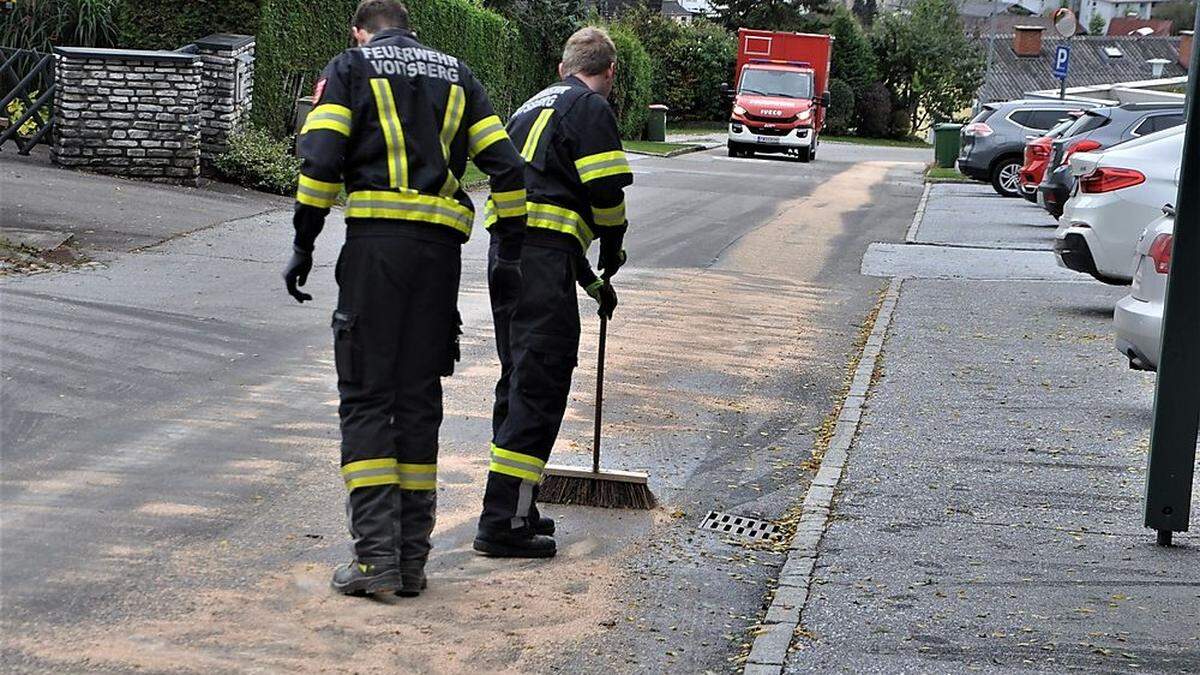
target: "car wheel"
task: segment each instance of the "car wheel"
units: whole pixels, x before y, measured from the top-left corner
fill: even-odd
[[[1014,198],[1020,196],[1020,169],[1023,161],[1015,158],[1009,158],[1002,161],[995,166],[992,173],[991,183],[995,191],[1002,196]]]

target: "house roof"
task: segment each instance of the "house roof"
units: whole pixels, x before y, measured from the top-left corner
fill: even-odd
[[[1150,28],[1154,31],[1152,35],[1159,36],[1171,36],[1175,24],[1170,20],[1146,20],[1138,18],[1122,17],[1116,17],[1110,20],[1107,32],[1107,36],[1125,36],[1141,28]]]
[[[1149,59],[1167,59],[1161,78],[1187,76],[1187,71],[1178,64],[1179,37],[1144,37],[1078,36],[1071,40],[1070,69],[1067,86],[1087,86],[1152,79],[1154,75]],[[1014,53],[1011,35],[996,37],[991,71],[978,94],[983,102],[1012,100],[1023,97],[1026,92],[1059,87],[1059,80],[1052,74],[1052,61],[1056,48],[1064,39],[1043,33],[1040,57],[1019,57]],[[1113,57],[1106,54],[1106,48],[1118,49],[1121,56]],[[978,38],[982,48],[986,54],[988,38]]]
[[[690,16],[710,16],[716,13],[712,4],[706,0],[663,0],[661,9],[661,13],[665,16],[669,17]]]

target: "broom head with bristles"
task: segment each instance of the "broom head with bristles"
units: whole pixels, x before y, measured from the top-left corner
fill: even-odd
[[[547,465],[544,470],[542,483],[538,491],[538,501],[545,503],[589,506],[607,508],[649,510],[656,507],[657,502],[648,485],[648,475],[640,473],[612,470],[592,471],[587,469],[552,465]]]

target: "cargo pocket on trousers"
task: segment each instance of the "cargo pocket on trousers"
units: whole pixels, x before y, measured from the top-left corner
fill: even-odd
[[[339,382],[354,383],[361,381],[361,349],[356,338],[355,327],[357,316],[353,313],[337,310],[333,313],[332,324],[334,339],[335,362]]]
[[[544,381],[540,382],[525,380],[524,385],[532,387],[541,388],[561,394],[564,389],[568,392],[573,371],[577,365],[578,341],[566,336],[531,332],[527,338],[527,343],[531,358],[538,362]]]
[[[461,354],[460,337],[463,333],[462,328],[462,320],[461,315],[458,310],[454,311],[447,347],[447,352],[444,365],[439,374],[443,377],[448,377],[454,374],[455,363],[461,360]]]

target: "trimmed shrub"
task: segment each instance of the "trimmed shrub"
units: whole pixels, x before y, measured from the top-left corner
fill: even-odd
[[[301,162],[292,154],[289,142],[278,140],[262,129],[252,126],[230,137],[229,149],[214,159],[214,167],[218,175],[225,180],[251,188],[287,196],[294,195]]]
[[[726,103],[719,94],[719,84],[729,81],[734,70],[736,39],[721,27],[706,21],[684,24],[669,20],[659,14],[640,9],[626,14],[621,23],[630,27],[638,36],[652,61],[651,95],[653,102],[668,105],[671,119],[713,120],[723,118],[728,112]]]
[[[877,81],[868,86],[865,90],[859,93],[857,104],[858,134],[867,137],[884,137],[889,134],[892,122],[892,104],[891,95],[886,85]]]
[[[830,79],[829,87],[831,102],[827,112],[825,124],[826,133],[837,135],[844,135],[850,131],[856,111],[854,93],[852,87],[847,83],[839,79]]]
[[[629,28],[619,25],[612,25],[608,29],[617,49],[617,74],[610,101],[617,118],[622,137],[628,139],[638,139],[642,137],[648,114],[648,106],[651,102],[650,97],[652,74],[650,59],[645,49],[634,33]]]

